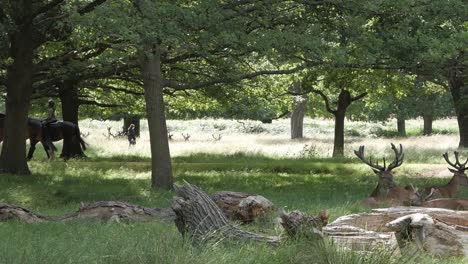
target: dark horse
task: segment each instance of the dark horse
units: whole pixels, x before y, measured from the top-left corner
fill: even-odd
[[[49,125],[50,140],[53,142],[61,140],[64,140],[61,157],[65,158],[80,157],[85,157],[83,150],[86,150],[86,143],[81,137],[80,131],[77,125],[71,122],[65,121],[61,122],[56,122]],[[41,141],[48,158],[52,158],[49,153],[53,153],[54,148],[53,144],[45,142],[44,133],[44,126],[41,120],[33,118],[28,118],[28,132],[27,136],[30,141],[30,148],[27,157],[29,161],[32,157],[37,143]],[[3,134],[5,114],[0,113],[0,142],[3,141],[4,133]]]

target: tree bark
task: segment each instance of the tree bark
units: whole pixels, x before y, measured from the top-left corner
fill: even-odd
[[[397,117],[397,130],[398,136],[402,137],[406,137],[406,126],[405,119],[400,117]]]
[[[172,166],[167,135],[167,128],[165,114],[165,107],[163,97],[163,91],[161,65],[161,54],[160,47],[154,43],[146,43],[143,51],[141,55],[141,62],[147,115],[150,137],[152,168],[152,187],[156,188],[171,189],[173,183]]]
[[[346,113],[347,109],[351,104],[353,100],[349,91],[345,90],[341,90],[338,98],[337,107],[336,111],[333,113],[335,117],[334,143],[333,153],[333,157],[339,157],[344,155],[344,126]]]
[[[303,122],[307,106],[308,99],[309,99],[307,95],[297,95],[293,97],[293,111],[291,117],[291,139],[298,139],[303,138]],[[294,94],[299,94],[303,92],[300,82],[295,82],[290,89]]]
[[[335,121],[334,136],[334,140],[333,157],[337,157],[345,155],[344,154],[344,130],[345,116],[345,112],[341,111],[337,111],[335,115]]]
[[[79,114],[79,105],[80,105],[78,93],[77,82],[73,80],[64,80],[59,87],[59,94],[61,102],[62,108],[62,115],[63,121],[70,122],[78,126]],[[63,144],[62,152],[60,157],[65,159],[74,158],[84,158],[86,157],[80,144],[80,135],[77,128],[77,130],[72,137],[64,137]]]
[[[459,138],[460,136],[459,145],[460,148],[464,148],[468,147],[468,104],[466,103],[468,98],[468,88],[464,80],[464,73],[461,69],[459,70],[454,69],[449,72],[447,77],[449,85],[457,116],[458,125],[459,129]]]
[[[64,121],[68,121],[78,125],[79,115],[79,103],[78,90],[74,81],[66,80],[61,84],[59,92],[62,109],[62,117]]]
[[[433,114],[431,113],[427,113],[429,114],[424,114],[423,117],[424,126],[423,129],[423,135],[424,135],[428,136],[432,134],[433,122]]]
[[[33,26],[30,21],[18,26],[16,31],[10,34],[10,55],[12,59],[12,63],[7,69],[6,88],[7,92],[6,101],[6,117],[4,125],[4,138],[2,150],[0,158],[0,172],[15,174],[31,174],[27,164],[26,151],[27,125],[27,121],[30,104],[30,99],[32,92],[32,81],[35,66],[33,62],[34,56],[34,51]]]

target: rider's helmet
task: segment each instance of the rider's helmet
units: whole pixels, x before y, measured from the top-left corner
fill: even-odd
[[[55,103],[53,99],[51,98],[49,98],[48,103],[48,107],[51,108],[55,108]]]

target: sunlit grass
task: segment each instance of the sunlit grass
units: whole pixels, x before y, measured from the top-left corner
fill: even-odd
[[[178,120],[168,120],[169,130],[174,139],[170,144],[171,153],[173,157],[187,156],[203,153],[219,155],[234,155],[238,153],[276,158],[299,158],[304,156],[322,158],[331,157],[333,146],[333,120],[311,119],[306,118],[304,122],[304,140],[290,140],[290,123],[289,119],[274,120],[272,124],[263,124],[257,121],[242,121],[244,124],[234,120],[221,120],[205,119],[184,121]],[[406,161],[417,162],[444,163],[440,156],[444,151],[457,149],[458,143],[458,130],[455,118],[434,121],[434,136],[422,136],[422,120],[407,120],[407,132],[409,137],[405,138],[396,137],[396,120],[384,123],[375,123],[351,121],[346,121],[345,142],[345,157],[353,157],[353,150],[365,144],[369,152],[377,156],[390,155],[390,142],[403,144],[406,154]],[[121,130],[122,122],[110,121],[83,120],[80,124],[82,132],[91,134],[85,140],[89,143],[90,149],[87,153],[89,157],[98,158],[121,156],[123,160],[133,161],[150,157],[149,137],[147,127],[146,120],[141,120],[142,130],[141,137],[137,139],[136,146],[129,147],[125,137],[106,139],[107,127],[111,127],[114,132]],[[192,135],[187,142],[182,138],[182,133]],[[212,136],[221,134],[221,141],[215,141]],[[264,131],[260,133],[253,133],[253,131]],[[43,155],[42,150],[37,150]]]
[[[331,159],[333,124],[330,120],[307,120],[305,124],[306,139],[290,141],[289,136],[289,120],[274,121],[272,125],[248,122],[244,126],[236,121],[218,120],[169,121],[169,127],[175,138],[171,143],[175,181],[180,184],[184,180],[197,185],[210,194],[223,190],[248,192],[264,195],[277,206],[292,210],[296,209],[315,214],[322,209],[328,209],[332,220],[340,216],[370,210],[361,206],[361,200],[370,194],[378,179],[370,169],[354,158],[352,150],[366,144],[366,154],[378,158],[385,156],[391,160],[390,142],[402,143],[405,149],[405,163],[395,171],[396,182],[400,185],[412,183],[421,188],[429,185],[446,183],[450,174],[440,154],[457,147],[456,120],[437,121],[434,125],[436,130],[444,133],[428,137],[421,137],[422,120],[410,120],[407,125],[409,138],[391,138],[395,124],[391,122],[386,124],[355,122],[347,122],[346,155],[340,159]],[[219,245],[215,247],[194,247],[178,233],[174,223],[157,222],[126,224],[113,224],[89,222],[79,223],[49,223],[30,225],[12,222],[0,223],[0,263],[226,263],[443,263],[464,263],[461,259],[440,260],[424,254],[403,253],[403,257],[391,256],[389,252],[378,251],[366,256],[342,250],[333,245],[301,241],[288,241],[277,247],[247,243]],[[21,205],[47,215],[60,215],[76,211],[81,202],[92,202],[104,200],[119,200],[150,207],[170,207],[174,192],[150,189],[151,165],[147,126],[142,120],[143,130],[136,147],[129,148],[125,138],[105,139],[106,126],[112,126],[114,131],[119,129],[121,122],[104,122],[87,120],[81,123],[82,131],[91,135],[85,139],[91,148],[86,152],[90,159],[46,162],[44,151],[38,147],[34,161],[29,162],[33,176],[0,176],[0,202]],[[274,226],[273,219],[278,214],[274,211],[268,219],[255,222],[249,229],[278,236],[281,229]],[[260,125],[265,132],[257,134],[246,133],[246,129]],[[192,134],[189,141],[184,141],[180,135],[181,131]],[[215,142],[210,135],[222,133],[222,141]],[[468,190],[463,189],[459,196],[468,197]]]
[[[178,232],[173,223],[156,222],[135,224],[77,223],[50,223],[31,225],[10,222],[0,224],[0,263],[401,263],[440,263],[440,261],[427,256],[412,257],[408,255],[392,258],[390,262],[388,253],[379,252],[366,256],[356,254],[328,245],[312,244],[308,241],[289,241],[278,247],[245,243],[220,245],[216,247],[192,247]],[[370,169],[350,159],[335,160],[331,159],[273,159],[268,157],[240,155],[228,156],[201,154],[174,158],[174,171],[178,184],[184,180],[197,185],[210,194],[222,190],[241,191],[261,194],[273,201],[275,205],[291,210],[297,209],[315,214],[322,209],[328,209],[332,219],[348,214],[367,211],[359,202],[370,193],[376,183],[376,178]],[[122,163],[120,156],[115,161],[111,158],[84,161],[52,162],[39,161],[31,162],[34,175],[25,177],[11,176],[0,176],[0,202],[18,204],[48,215],[60,215],[75,211],[81,202],[90,202],[102,200],[120,200],[151,207],[168,207],[174,194],[168,191],[155,191],[150,188],[150,163],[148,159]],[[448,181],[444,178],[430,178],[414,177],[413,173],[424,173],[425,169],[422,165],[406,169],[404,164],[395,180],[400,184],[414,183],[419,186]],[[249,229],[276,235],[280,232],[271,219],[266,221],[258,221]],[[462,263],[459,259],[443,263]],[[273,213],[270,217],[276,217],[278,213]],[[465,189],[461,196],[468,194]]]

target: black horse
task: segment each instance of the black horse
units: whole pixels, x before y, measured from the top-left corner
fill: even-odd
[[[82,139],[79,128],[76,124],[66,121],[61,122],[50,123],[47,127],[50,141],[54,142],[64,139],[61,157],[65,158],[80,157],[85,157],[83,150],[86,150],[86,142]],[[55,148],[51,142],[49,143],[45,142],[45,128],[43,123],[40,119],[28,118],[28,130],[27,137],[30,141],[30,148],[27,157],[29,161],[32,157],[37,143],[41,141],[48,158],[50,158]],[[0,113],[0,142],[3,141],[4,134],[3,132],[5,115]]]

